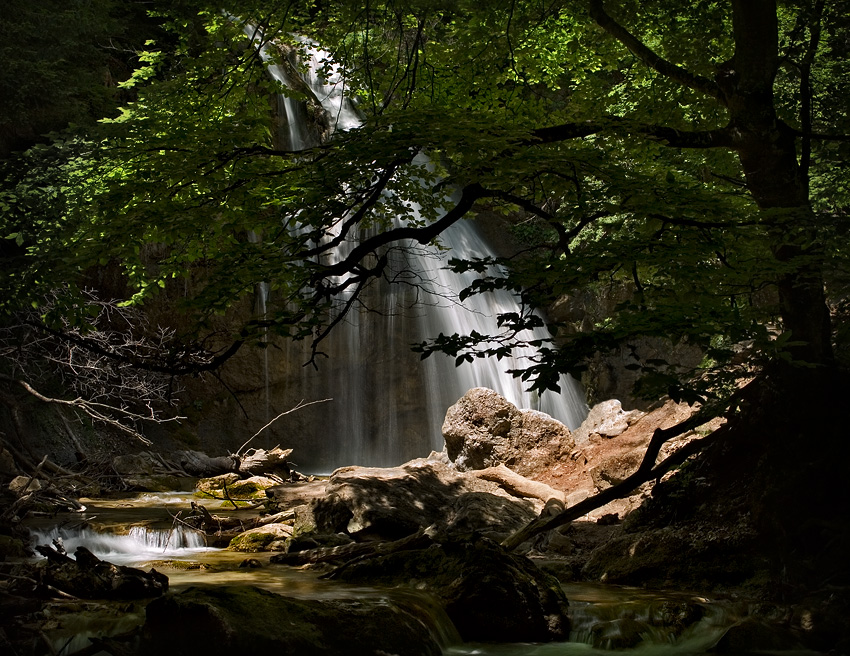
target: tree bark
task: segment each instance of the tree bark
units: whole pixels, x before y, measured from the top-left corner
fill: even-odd
[[[776,281],[782,321],[794,344],[789,348],[794,360],[815,364],[829,364],[833,361],[830,317],[825,298],[820,246],[815,218],[808,195],[808,184],[797,158],[796,135],[776,114],[773,86],[779,64],[777,12],[775,0],[733,0],[733,28],[736,46],[733,59],[722,66],[716,80],[724,95],[730,114],[729,128],[737,141],[735,147],[751,194],[763,213],[774,256],[782,271]]]

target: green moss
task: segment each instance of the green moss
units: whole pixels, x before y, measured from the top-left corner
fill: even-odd
[[[270,543],[281,537],[273,533],[255,533],[247,532],[239,535],[232,539],[228,547],[229,550],[244,552],[260,552],[265,551]]]
[[[147,563],[150,567],[158,569],[170,569],[183,571],[206,570],[213,569],[210,564],[194,561],[166,560],[160,560]]]

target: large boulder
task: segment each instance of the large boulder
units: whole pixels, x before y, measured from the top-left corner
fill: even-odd
[[[539,411],[519,409],[496,392],[488,388],[478,387],[470,390],[456,403],[448,409],[442,429],[448,455],[459,471],[482,469],[503,464],[522,475],[531,476],[549,466],[564,452],[569,453],[573,445],[569,429],[562,423]]]
[[[112,466],[115,472],[120,476],[135,475],[153,475],[160,464],[151,453],[130,453],[115,456],[112,461]]]
[[[445,540],[422,549],[407,550],[355,560],[336,570],[332,576],[346,582],[406,586],[430,592],[438,598],[463,639],[467,641],[496,642],[541,642],[566,639],[569,633],[568,602],[557,579],[537,568],[529,559],[509,552],[486,537],[473,540]]]
[[[155,653],[161,656],[196,654],[207,656],[230,656],[234,654],[297,654],[301,656],[373,656],[379,654],[395,654],[399,656],[440,656],[441,650],[427,626],[415,611],[383,599],[308,600],[289,598],[250,586],[219,586],[206,588],[192,587],[179,594],[171,594],[147,605],[142,653]]]
[[[323,533],[345,533],[359,539],[375,538],[396,540],[436,524],[443,530],[478,530],[499,537],[514,531],[535,518],[542,504],[539,500],[521,499],[507,493],[495,482],[460,473],[448,464],[435,457],[414,460],[395,468],[346,467],[335,471],[327,482],[326,495],[313,503],[312,508],[316,531]]]
[[[15,477],[8,485],[8,490],[19,496],[22,496],[28,493],[35,492],[43,489],[48,485],[44,482],[34,477],[20,475]]]

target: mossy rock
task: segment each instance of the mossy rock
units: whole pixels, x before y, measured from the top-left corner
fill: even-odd
[[[232,484],[228,484],[228,491],[231,497],[235,499],[254,499],[263,500],[267,498],[265,490],[278,484],[275,480],[260,476],[253,476],[246,479],[237,481]]]
[[[234,500],[265,500],[267,496],[264,490],[279,484],[271,479],[257,475],[246,479],[241,479],[237,473],[229,473],[218,476],[199,480],[195,487],[195,495],[205,498],[212,496],[219,498],[224,498],[228,496]]]
[[[181,571],[192,571],[209,570],[213,569],[213,566],[207,563],[196,561],[190,561],[172,560],[161,560],[148,562],[146,565],[158,569],[156,570],[171,569]]]
[[[197,481],[195,485],[196,496],[206,497],[208,493],[217,493],[225,488],[225,483],[230,489],[230,485],[240,480],[240,476],[234,472],[232,472],[213,477],[202,478]]]
[[[294,599],[249,586],[220,586],[212,588],[192,587],[179,594],[172,594],[148,604],[146,612],[145,637],[140,653],[155,653],[161,656],[200,654],[207,656],[232,656],[236,654],[297,654],[301,656],[371,656],[382,653],[403,656],[440,656],[441,650],[425,624],[412,612],[391,601],[375,599],[313,600]]]
[[[292,527],[286,524],[268,524],[270,525],[260,527],[243,532],[232,539],[228,547],[229,550],[243,552],[259,552],[272,550],[271,545],[276,542],[280,542],[279,550],[283,550],[285,544],[285,540],[291,537],[292,533]]]

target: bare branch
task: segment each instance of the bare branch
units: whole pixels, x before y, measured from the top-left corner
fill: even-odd
[[[605,132],[609,132],[616,135],[640,135],[661,142],[670,147],[699,149],[723,147],[734,148],[736,144],[733,131],[727,127],[712,130],[696,131],[682,130],[663,125],[639,123],[615,116],[610,116],[601,121],[588,121],[577,123],[569,123],[537,129],[532,132],[533,138],[522,145],[558,143]]]
[[[345,220],[338,235],[332,240],[300,254],[303,258],[309,258],[332,250],[342,243],[353,226],[357,225],[363,219],[366,214],[380,199],[387,184],[401,165],[410,162],[413,158],[413,154],[410,157],[394,161],[384,170],[372,186],[372,190],[368,197],[363,201],[358,210]]]
[[[640,485],[650,480],[658,479],[665,473],[718,439],[728,431],[728,427],[724,426],[707,436],[689,443],[656,465],[656,460],[663,444],[673,438],[695,429],[709,420],[721,415],[721,410],[728,410],[737,406],[746,395],[761,384],[763,378],[759,377],[752,380],[745,386],[737,391],[722,405],[706,405],[685,421],[666,429],[656,429],[645,452],[638,469],[620,483],[604,490],[554,515],[547,515],[539,517],[503,541],[502,545],[509,549],[513,549],[532,537],[568,523],[616,499],[624,498]]]
[[[805,132],[801,130],[793,130],[793,133],[797,136],[819,141],[827,141],[850,142],[850,135],[846,134],[829,134],[810,132]]]
[[[305,403],[303,399],[294,407],[286,411],[279,414],[262,427],[253,435],[237,450],[235,455],[240,456],[242,452],[248,445],[252,441],[266,429],[282,417],[305,407],[316,404],[331,401],[331,398],[328,398]]]
[[[668,429],[656,429],[639,468],[635,472],[620,483],[604,490],[553,516],[548,515],[537,518],[503,541],[501,545],[509,549],[514,549],[528,539],[568,523],[614,500],[623,498],[647,481],[660,478],[663,474],[715,441],[724,433],[722,428],[701,439],[695,440],[680,449],[657,465],[653,466],[661,446],[667,441],[700,425],[706,421],[706,417],[699,413],[688,420]]]
[[[147,446],[152,446],[152,442],[139,432],[110,416],[105,412],[114,412],[126,420],[136,420],[153,421],[160,423],[168,421],[176,421],[186,417],[177,417],[165,419],[155,419],[130,412],[124,409],[91,402],[81,398],[70,400],[60,399],[43,395],[25,381],[19,380],[17,382],[28,392],[43,402],[72,407],[81,411],[93,419],[113,427],[134,437]]]

